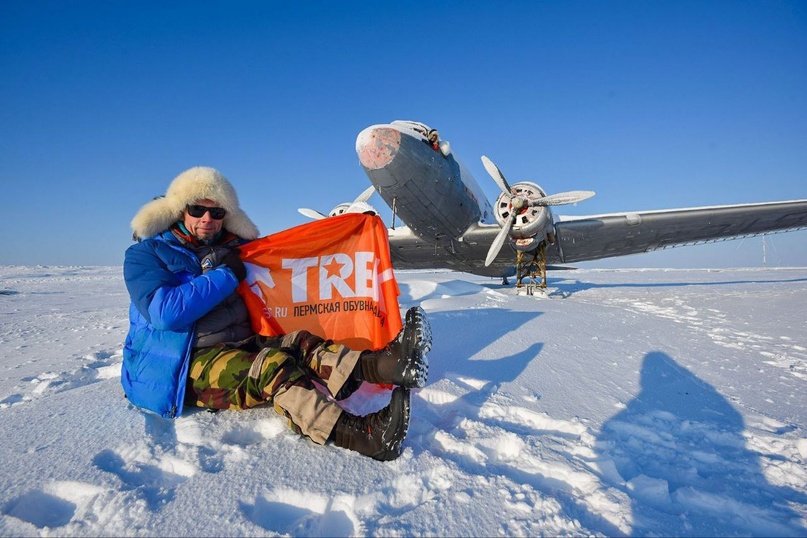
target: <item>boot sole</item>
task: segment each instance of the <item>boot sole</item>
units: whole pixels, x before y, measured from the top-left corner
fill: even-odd
[[[400,387],[393,390],[393,400],[399,397],[398,394],[402,394],[402,399],[399,405],[401,406],[400,413],[401,413],[400,422],[391,437],[383,436],[382,441],[386,449],[380,454],[373,456],[376,459],[382,461],[391,461],[397,459],[400,455],[402,451],[402,444],[408,432],[411,412],[411,407],[410,390]],[[398,406],[391,402],[393,409]],[[385,434],[390,433],[388,429]]]
[[[413,352],[413,359],[407,367],[404,373],[405,385],[408,388],[421,388],[425,386],[428,376],[429,365],[427,354],[431,349],[432,343],[432,335],[431,328],[425,313],[420,306],[410,308],[406,313],[405,320],[405,327],[414,327],[415,332],[414,336],[415,342]]]
[[[417,306],[418,307],[412,307],[407,311],[405,316],[406,324],[415,323],[417,331],[416,336],[419,340],[421,349],[424,355],[430,351],[432,343],[432,334],[430,324],[425,312],[421,307]]]

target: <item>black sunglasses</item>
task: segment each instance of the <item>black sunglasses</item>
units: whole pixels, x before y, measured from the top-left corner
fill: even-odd
[[[220,220],[224,218],[226,214],[226,209],[219,207],[209,207],[201,205],[187,205],[186,209],[189,215],[195,218],[202,218],[206,212],[209,212],[212,219],[216,220]]]

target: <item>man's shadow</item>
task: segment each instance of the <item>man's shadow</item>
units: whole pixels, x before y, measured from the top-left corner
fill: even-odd
[[[798,513],[788,506],[788,502],[807,503],[807,495],[791,488],[769,483],[762,471],[760,455],[746,447],[744,419],[715,388],[695,376],[663,352],[651,352],[645,356],[641,373],[641,391],[627,407],[604,424],[598,442],[604,478],[625,491],[632,501],[634,527],[630,535],[735,535],[804,536],[807,531]]]

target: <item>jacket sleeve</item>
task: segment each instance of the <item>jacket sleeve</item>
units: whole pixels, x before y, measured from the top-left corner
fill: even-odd
[[[124,277],[132,302],[141,314],[151,325],[160,330],[176,330],[187,328],[235,291],[239,281],[228,267],[220,267],[202,274],[195,257],[191,254],[170,246],[161,241],[147,240],[130,247],[126,252],[124,264]]]

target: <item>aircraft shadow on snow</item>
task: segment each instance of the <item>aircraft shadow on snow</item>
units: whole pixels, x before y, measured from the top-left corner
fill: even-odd
[[[496,307],[477,309],[430,313],[429,318],[433,335],[433,346],[430,355],[430,370],[429,377],[432,382],[453,374],[460,374],[465,377],[486,382],[485,389],[471,391],[486,394],[478,403],[482,403],[493,388],[503,383],[513,381],[518,378],[530,362],[538,357],[543,347],[543,342],[532,342],[527,345],[514,344],[514,351],[511,355],[495,358],[480,357],[471,360],[489,345],[512,333],[517,334],[521,326],[536,318],[542,313],[509,311]],[[468,329],[484,327],[484,330]],[[442,353],[451,351],[448,357]]]
[[[631,534],[710,535],[717,529],[730,535],[803,536],[806,530],[799,522],[799,515],[781,500],[806,503],[807,496],[790,488],[770,484],[763,473],[759,454],[749,449],[743,433],[745,429],[743,417],[714,387],[697,377],[663,352],[649,352],[643,360],[640,393],[619,413],[603,424],[597,444],[604,461],[612,460],[619,476],[614,477],[618,487],[623,487],[631,498],[635,527]],[[651,522],[645,527],[641,522]]]
[[[430,359],[429,385],[445,379],[469,390],[449,405],[431,405],[419,406],[417,414],[419,424],[412,427],[415,433],[427,438],[436,431],[453,431],[459,419],[466,419],[519,435],[533,435],[542,433],[533,425],[527,424],[521,425],[491,417],[484,416],[481,412],[486,403],[493,401],[501,385],[518,379],[533,360],[539,360],[544,347],[544,342],[531,342],[520,339],[514,340],[512,354],[498,358],[486,358],[484,351],[487,346],[509,335],[523,333],[522,327],[544,313],[541,312],[517,312],[494,306],[489,308],[469,309],[429,313],[434,339]],[[552,478],[540,476],[509,465],[490,462],[493,468],[520,483],[530,484],[538,490],[549,490],[564,507],[565,511],[584,521],[592,522],[608,535],[621,535],[619,529],[591,511],[584,503],[564,491],[564,484],[556,485]],[[461,454],[444,453],[438,450],[442,457],[452,459],[470,472],[489,473],[491,469]],[[552,435],[565,435],[552,429]],[[452,340],[443,342],[442,337]]]
[[[538,357],[543,348],[543,342],[530,342],[527,346],[516,343],[514,353],[508,356],[490,359],[483,357],[472,359],[488,346],[510,334],[519,334],[521,327],[540,316],[543,312],[523,312],[513,311],[497,306],[485,308],[462,309],[429,313],[429,320],[432,328],[433,342],[430,358],[429,384],[446,377],[453,382],[463,384],[460,378],[468,378],[484,383],[480,389],[477,384],[457,402],[470,406],[466,411],[480,408],[502,383],[511,382],[518,378],[530,362]],[[479,286],[462,281],[451,281],[443,283],[427,295],[415,298],[407,283],[400,283],[400,305],[423,304],[430,300],[443,298],[447,289],[454,296],[479,293]]]

